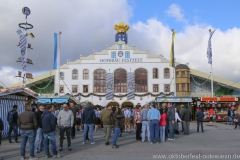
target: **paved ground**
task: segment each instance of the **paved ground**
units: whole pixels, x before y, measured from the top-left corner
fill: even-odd
[[[68,151],[65,146],[64,151],[60,152],[63,160],[74,160],[76,159],[93,160],[97,159],[102,160],[119,160],[117,159],[126,160],[124,159],[130,160],[135,159],[139,160],[158,159],[240,159],[240,140],[239,142],[240,129],[236,130],[233,130],[234,127],[223,123],[210,123],[206,122],[204,123],[205,133],[196,133],[196,123],[190,123],[190,135],[184,135],[181,133],[180,135],[176,135],[176,141],[167,141],[163,143],[157,144],[150,144],[146,142],[144,143],[135,140],[135,133],[126,133],[118,139],[119,149],[112,149],[110,145],[105,147],[103,133],[101,132],[94,133],[95,145],[86,144],[82,144],[82,138],[83,132],[77,131],[76,138],[72,142],[72,151]],[[20,159],[20,144],[9,144],[5,138],[0,147],[0,157],[3,157],[3,159],[13,160]],[[36,155],[40,159],[45,159],[44,151]],[[27,147],[26,156],[29,157],[29,150]],[[167,156],[166,158],[162,157],[154,157],[158,155]],[[63,143],[66,145],[66,139]],[[189,157],[182,157],[187,156]]]

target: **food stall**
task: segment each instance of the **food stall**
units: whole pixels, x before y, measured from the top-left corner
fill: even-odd
[[[226,97],[222,96],[224,97],[202,97],[200,102],[198,106],[197,105],[197,110],[202,109],[203,107],[205,118],[204,116],[204,121],[210,121],[210,117],[209,112],[211,108],[212,108],[214,112],[213,121],[217,122],[218,121],[226,121],[227,119],[228,112],[228,108],[231,108],[236,109],[236,105],[238,100],[238,98],[234,97]]]

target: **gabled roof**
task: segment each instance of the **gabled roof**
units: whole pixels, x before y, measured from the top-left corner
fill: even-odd
[[[213,79],[214,83],[218,83],[223,86],[229,88],[231,88],[236,90],[240,90],[240,85],[239,83],[235,83],[231,81],[218,77],[213,75]],[[195,76],[200,78],[201,79],[205,80],[209,78],[210,74],[209,72],[209,74],[193,69],[190,68],[190,73]]]
[[[9,95],[20,95],[28,97],[32,97],[33,98],[38,99],[38,94],[32,90],[27,88],[22,87],[24,86],[18,86],[20,87],[15,87],[0,89],[0,97],[1,97]]]

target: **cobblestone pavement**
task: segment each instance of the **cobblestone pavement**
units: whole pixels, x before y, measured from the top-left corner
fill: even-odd
[[[124,133],[123,137],[119,137],[118,142],[121,148],[117,149],[112,149],[110,145],[105,147],[104,139],[104,135],[102,131],[94,133],[94,140],[97,144],[91,145],[90,143],[82,144],[82,138],[83,132],[77,131],[75,139],[72,140],[72,151],[67,151],[67,143],[64,139],[64,144],[63,151],[59,152],[62,157],[59,159],[68,160],[73,160],[77,159],[86,160],[93,160],[97,159],[102,160],[119,160],[117,159],[126,160],[124,159],[130,160],[135,159],[139,160],[158,159],[240,159],[240,140],[239,142],[240,129],[234,130],[234,125],[227,125],[224,123],[212,123],[204,122],[204,133],[201,132],[197,133],[196,128],[197,124],[193,121],[190,125],[190,135],[184,135],[181,133],[178,135],[176,135],[176,141],[167,141],[163,143],[157,144],[150,144],[147,142],[143,143],[135,140],[135,133]],[[4,139],[0,148],[0,157],[7,160],[20,160],[20,143],[16,144],[15,143],[9,144],[7,139]],[[40,153],[35,155],[40,159],[45,159],[44,151]],[[29,149],[27,144],[26,153],[26,157],[29,157]],[[59,144],[59,140],[57,138],[57,144]]]

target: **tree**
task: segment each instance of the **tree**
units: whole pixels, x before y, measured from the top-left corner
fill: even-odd
[[[0,89],[3,89],[4,87],[0,85]]]

